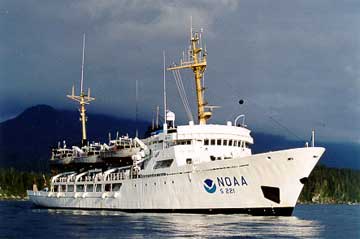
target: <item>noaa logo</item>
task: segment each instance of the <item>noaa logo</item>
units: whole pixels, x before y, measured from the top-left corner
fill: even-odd
[[[216,190],[216,186],[213,180],[209,179],[205,179],[207,180],[204,180],[204,189],[209,193],[214,193]]]

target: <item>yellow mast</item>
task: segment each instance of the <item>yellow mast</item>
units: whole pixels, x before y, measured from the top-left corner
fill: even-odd
[[[199,124],[206,124],[207,120],[211,117],[212,113],[205,110],[205,105],[208,104],[204,101],[204,97],[203,95],[204,89],[201,84],[202,77],[207,65],[206,56],[206,52],[201,54],[203,50],[200,45],[199,33],[195,32],[194,35],[191,31],[191,58],[187,61],[182,59],[179,66],[174,66],[167,69],[170,70],[176,70],[188,68],[192,69],[194,73],[195,83],[197,96],[198,116]]]
[[[73,85],[72,89],[72,93],[71,95],[67,95],[67,97],[75,101],[79,102],[80,106],[80,120],[82,124],[82,144],[83,146],[87,144],[86,123],[87,120],[86,113],[85,105],[90,103],[90,102],[95,100],[95,98],[91,97],[90,96],[90,89],[89,87],[88,92],[86,95],[83,90],[84,69],[84,65],[85,47],[85,33],[83,36],[83,46],[82,59],[81,78],[80,91],[80,95],[78,96],[75,95],[75,89]]]

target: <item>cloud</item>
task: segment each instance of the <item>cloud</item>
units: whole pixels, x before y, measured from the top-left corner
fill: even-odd
[[[9,1],[0,3],[0,82],[0,101],[1,115],[13,115],[15,111],[39,103],[47,103],[60,108],[74,108],[75,106],[65,98],[65,94],[70,92],[71,86],[79,83],[81,59],[81,38],[84,31],[87,35],[85,78],[85,87],[92,87],[92,94],[98,99],[89,106],[89,110],[134,118],[135,80],[139,80],[140,104],[140,115],[150,121],[153,109],[162,102],[162,51],[166,50],[167,62],[177,61],[188,43],[190,15],[195,29],[203,28],[209,55],[205,81],[207,86],[206,97],[211,104],[223,106],[214,113],[213,123],[233,119],[237,113],[246,112],[249,126],[255,129],[281,134],[288,134],[269,120],[270,115],[305,139],[311,128],[319,128],[320,139],[339,141],[358,141],[360,130],[356,120],[360,118],[359,80],[360,64],[360,33],[358,28],[360,4],[356,1],[333,2],[323,1],[281,1],[271,2],[263,0],[241,1],[118,1],[50,1],[39,4],[35,1]],[[180,121],[187,121],[172,77],[168,74],[168,89],[169,103]],[[188,95],[192,100],[192,108],[195,113],[193,82],[190,72],[183,72],[183,79]],[[246,103],[242,108],[237,103],[240,98],[244,98]]]

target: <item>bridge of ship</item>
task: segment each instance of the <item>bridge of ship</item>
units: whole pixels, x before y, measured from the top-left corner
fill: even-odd
[[[177,127],[173,129],[169,129],[167,134],[162,132],[147,139],[143,140],[148,146],[152,153],[151,158],[148,162],[146,162],[145,170],[152,170],[158,168],[157,165],[162,163],[158,161],[176,159],[176,165],[179,166],[189,164],[196,164],[206,162],[247,156],[251,154],[250,144],[253,144],[253,139],[250,135],[250,130],[244,127],[238,126],[232,126],[230,122],[226,125],[217,125],[213,124],[203,125],[197,125],[191,124]],[[162,162],[165,166],[166,162]]]

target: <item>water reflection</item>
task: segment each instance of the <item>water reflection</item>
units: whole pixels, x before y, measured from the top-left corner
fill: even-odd
[[[89,233],[98,237],[166,237],[170,236],[175,237],[233,237],[256,238],[318,238],[324,229],[322,225],[317,221],[313,220],[305,220],[295,216],[289,217],[258,217],[243,215],[215,215],[193,214],[168,214],[136,213],[134,214],[117,211],[103,211],[40,209],[33,209],[33,213],[46,213],[58,220],[58,229],[63,228],[62,232],[64,237],[68,234],[74,235],[82,237]]]

